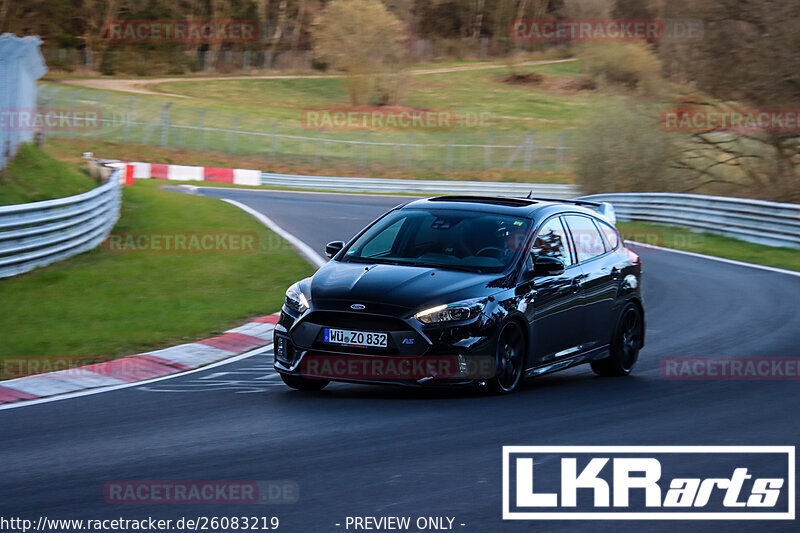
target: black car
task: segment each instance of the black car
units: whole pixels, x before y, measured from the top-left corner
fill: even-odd
[[[275,368],[289,387],[317,391],[333,380],[347,382],[452,385],[474,384],[498,393],[513,392],[522,378],[544,374],[587,362],[601,376],[629,375],[644,343],[645,324],[641,288],[641,260],[622,242],[610,205],[577,200],[451,196],[417,200],[398,206],[369,225],[347,244],[339,241],[328,243],[326,252],[332,259],[312,276],[289,287],[274,336]]]

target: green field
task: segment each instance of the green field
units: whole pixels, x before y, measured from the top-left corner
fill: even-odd
[[[44,151],[30,144],[23,144],[16,155],[0,173],[0,205],[16,204],[46,200],[69,196],[85,192],[98,185],[85,173],[54,158]]]
[[[573,134],[584,116],[614,96],[600,91],[578,91],[505,82],[509,69],[503,66],[489,69],[408,75],[402,97],[402,107],[452,113],[458,119],[454,128],[384,128],[379,130],[314,128],[302,120],[305,110],[339,110],[348,108],[347,86],[342,78],[225,79],[214,81],[187,80],[148,84],[150,90],[163,91],[163,95],[135,95],[76,88],[53,82],[44,83],[40,101],[50,107],[89,107],[101,109],[105,125],[99,130],[57,133],[62,137],[148,145],[205,153],[254,158],[261,162],[261,167],[301,167],[317,173],[377,176],[395,173],[438,178],[465,172],[473,179],[574,182],[569,148]],[[548,80],[562,81],[580,75],[577,61],[515,68],[518,73],[537,71],[548,76]]]
[[[268,314],[281,308],[285,288],[314,271],[288,244],[248,214],[217,199],[187,195],[161,190],[156,182],[141,182],[124,189],[122,217],[113,232],[144,232],[152,236],[174,235],[183,232],[255,232],[253,253],[128,253],[103,247],[29,273],[0,281],[0,299],[6,312],[0,314],[0,356],[30,358],[57,355],[96,356],[120,356],[192,341],[239,325],[250,317]]]

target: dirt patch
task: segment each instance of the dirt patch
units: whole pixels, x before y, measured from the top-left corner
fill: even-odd
[[[537,72],[527,72],[525,73],[514,73],[502,78],[503,82],[511,84],[529,86],[541,90],[563,94],[569,94],[578,92],[591,91],[596,90],[597,86],[595,81],[589,78],[579,77],[549,76],[543,75]]]
[[[141,78],[122,78],[118,77],[106,78],[69,78],[57,79],[51,78],[46,80],[70,85],[79,86],[102,90],[108,90],[149,95],[170,96],[190,98],[184,95],[174,94],[161,91],[154,87],[161,83],[184,81],[213,81],[267,79],[295,79],[336,78],[341,76],[322,74],[301,75],[291,74],[269,74],[269,75],[197,76],[169,77]],[[408,74],[415,75],[490,69],[507,68],[503,63],[483,65],[469,65],[457,67],[434,68],[428,69],[411,69]],[[552,64],[572,61],[576,59],[560,59],[556,60],[542,60],[530,61],[520,64],[523,66]],[[430,86],[430,88],[443,88]]]

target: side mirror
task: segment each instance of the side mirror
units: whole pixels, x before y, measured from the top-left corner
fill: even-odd
[[[325,252],[328,257],[331,258],[334,256],[344,247],[345,243],[342,241],[332,241],[327,244]]]
[[[554,257],[546,256],[536,256],[534,259],[534,264],[532,274],[533,277],[548,276],[554,276],[564,274],[565,266],[561,260]]]

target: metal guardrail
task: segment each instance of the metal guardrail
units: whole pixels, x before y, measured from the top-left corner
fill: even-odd
[[[614,193],[590,195],[581,198],[612,203],[619,220],[633,220],[686,227],[700,231],[724,235],[755,243],[771,246],[800,248],[800,205],[747,199],[675,193]],[[579,186],[567,184],[550,184],[435,180],[310,176],[262,173],[261,185],[332,191],[437,194],[458,194],[523,197],[532,191],[534,196],[573,198],[581,195]]]
[[[64,198],[0,207],[0,278],[11,277],[54,262],[65,259],[94,248],[104,241],[119,218],[121,198],[121,171],[116,169],[105,183],[88,192]]]
[[[566,184],[549,184],[527,183],[434,180],[424,180],[381,178],[307,176],[267,173],[262,173],[261,184],[266,185],[306,189],[330,190],[348,192],[418,193],[425,194],[457,194],[524,197],[533,190],[533,195],[570,198],[580,195],[578,186]]]
[[[613,205],[619,220],[632,220],[687,227],[700,231],[724,235],[755,243],[772,246],[800,248],[800,205],[747,199],[687,194],[659,193],[616,193],[588,195],[586,199],[609,202]]]

